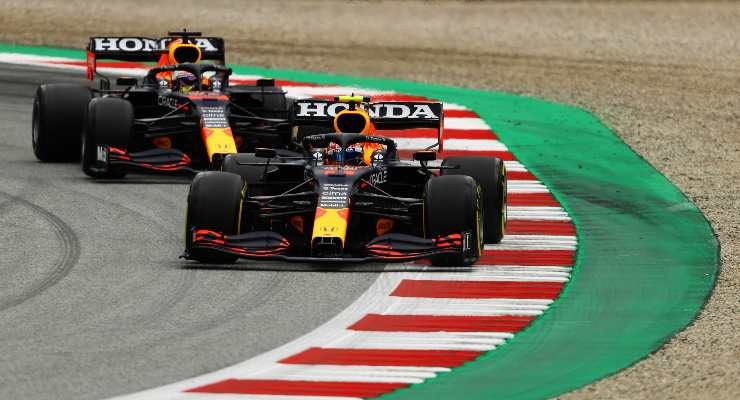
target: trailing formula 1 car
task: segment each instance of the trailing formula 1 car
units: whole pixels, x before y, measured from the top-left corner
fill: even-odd
[[[470,265],[479,259],[484,243],[499,243],[504,236],[506,223],[506,171],[502,161],[494,157],[450,157],[434,168],[427,163],[437,157],[434,150],[417,151],[412,163],[399,161],[394,140],[373,134],[373,126],[407,128],[442,126],[442,108],[440,103],[367,103],[361,98],[344,98],[339,102],[296,101],[293,110],[293,123],[320,125],[330,121],[335,128],[335,133],[309,135],[302,138],[303,152],[295,153],[258,148],[255,153],[227,155],[220,171],[201,172],[193,179],[188,196],[184,258],[210,263],[231,263],[238,258],[287,260],[305,262],[406,261],[429,257],[434,265]],[[404,109],[410,112],[387,111]],[[334,108],[334,113],[322,112]]]
[[[45,84],[38,88],[34,103],[32,140],[35,156],[42,161],[61,161],[82,159],[82,169],[87,175],[98,178],[120,178],[129,171],[192,174],[219,162],[225,154],[252,150],[256,146],[281,147],[290,141],[291,129],[287,120],[289,104],[284,91],[269,79],[260,80],[254,85],[229,85],[230,69],[222,65],[224,61],[223,39],[215,37],[203,37],[197,32],[170,32],[168,37],[160,39],[129,37],[92,37],[88,46],[88,78],[100,77],[100,89],[92,89],[83,85],[60,84]],[[159,62],[140,81],[135,78],[118,78],[116,82],[122,89],[111,89],[110,81],[97,72],[97,59]],[[200,63],[209,59],[214,63]]]

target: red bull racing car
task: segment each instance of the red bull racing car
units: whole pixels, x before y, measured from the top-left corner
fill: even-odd
[[[88,79],[100,77],[100,89],[92,89],[86,86],[67,84],[45,84],[38,87],[33,110],[32,142],[35,155],[40,161],[57,161],[82,159],[82,169],[87,175],[97,178],[121,178],[129,171],[191,174],[217,163],[226,154],[252,150],[257,145],[275,147],[285,146],[291,136],[290,125],[287,120],[288,104],[284,91],[271,80],[259,80],[256,85],[229,85],[230,69],[224,66],[224,47],[222,38],[201,36],[199,32],[170,32],[168,37],[160,39],[132,37],[92,37],[88,46]],[[118,89],[111,89],[110,81],[96,71],[98,59],[158,62],[140,81],[135,78],[117,78]],[[208,59],[213,63],[200,63]]]
[[[296,125],[333,126],[333,133],[309,135],[302,138],[303,152],[294,153],[260,147],[254,153],[226,155],[220,171],[201,172],[193,179],[188,196],[184,258],[211,263],[228,263],[240,258],[320,262],[405,261],[428,257],[436,265],[468,265],[479,260],[484,243],[499,243],[506,232],[506,170],[502,161],[494,157],[448,157],[436,168],[427,164],[437,156],[434,150],[416,151],[413,163],[398,161],[395,141],[375,134],[374,129],[404,129],[433,126],[442,131],[442,105],[438,103],[369,103],[367,98],[344,97],[333,103],[314,100],[298,101],[293,105],[292,122]]]

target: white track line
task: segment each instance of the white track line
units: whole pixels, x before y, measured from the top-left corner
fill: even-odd
[[[571,219],[566,211],[560,207],[540,207],[518,206],[507,206],[507,217],[511,220],[526,220],[559,221],[570,221]]]
[[[482,151],[508,151],[508,148],[500,141],[492,139],[444,139],[444,146],[445,150],[459,150]],[[431,138],[395,138],[393,139],[399,149],[410,150],[424,149],[437,143],[437,137]],[[446,121],[451,120],[455,118],[447,118]]]
[[[448,332],[379,332],[347,331],[344,335],[328,343],[323,347],[330,348],[384,349],[435,350],[461,350],[488,351],[505,342],[505,339],[492,337],[486,338],[477,337],[473,338]]]
[[[527,170],[522,164],[516,161],[504,161],[507,171],[513,171],[526,172]],[[440,166],[443,160],[442,159],[439,159],[428,162],[427,165],[436,167]],[[412,165],[419,165],[418,161],[406,160],[400,160],[402,163]],[[447,141],[444,142],[447,143]]]
[[[509,249],[521,249],[544,250],[575,250],[577,245],[577,240],[575,236],[566,236],[528,235],[506,235],[499,244],[484,245],[486,250]]]
[[[30,65],[48,68],[83,71],[86,71],[86,66],[63,64],[59,62],[80,61],[64,58],[35,56],[31,55],[6,53],[0,53],[0,62],[25,65]],[[141,77],[146,75],[148,69],[138,68],[120,68],[100,67],[96,70],[104,74],[121,75]]]
[[[443,104],[443,109],[448,110],[467,110],[469,109],[465,106],[459,104],[446,102],[444,103]]]
[[[507,189],[509,193],[550,193],[546,186],[538,181],[524,180],[507,180]]]
[[[233,79],[239,81],[253,81],[259,79],[265,78],[264,76],[258,75],[254,75],[236,74],[232,74],[230,77],[230,83],[232,78]]]
[[[542,271],[538,268],[529,268],[533,271],[526,270],[516,271],[508,271],[495,268],[495,266],[481,266],[476,268],[471,272],[466,273],[452,272],[436,272],[425,275],[424,280],[476,281],[492,281],[553,282],[563,282],[567,281],[570,274],[569,271],[558,272],[548,271]],[[439,310],[442,314],[444,310]]]
[[[444,123],[444,128],[447,129],[478,130],[491,130],[490,126],[486,122],[479,118],[469,117],[471,118],[445,118]]]
[[[417,298],[395,297],[391,296],[384,301],[377,304],[372,313],[384,315],[436,315],[459,316],[494,316],[501,315],[534,316],[539,315],[552,304],[552,300],[527,299],[459,299],[437,298]],[[505,339],[514,335],[503,332],[501,335],[509,335]],[[427,274],[423,279],[429,279]]]
[[[434,378],[437,373],[450,371],[446,368],[395,367],[381,366],[346,366],[324,365],[303,365],[277,364],[271,368],[257,373],[249,377],[253,379],[278,379],[324,381],[339,381],[376,382],[419,383],[425,379]]]
[[[515,171],[526,172],[527,170],[520,162],[516,161],[504,161],[505,166],[508,171]]]

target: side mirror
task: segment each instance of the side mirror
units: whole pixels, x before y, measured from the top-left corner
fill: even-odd
[[[256,157],[267,158],[272,158],[276,156],[276,153],[275,149],[267,148],[256,148],[255,151],[255,155]]]
[[[424,162],[436,160],[436,152],[434,151],[418,151],[413,154],[413,159],[416,161]]]
[[[120,77],[116,79],[116,84],[120,86],[128,86],[128,87],[132,86],[136,86],[138,82],[136,78],[134,77]]]

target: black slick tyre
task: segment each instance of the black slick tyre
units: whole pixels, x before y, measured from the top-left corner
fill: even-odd
[[[229,235],[239,234],[245,183],[240,176],[232,173],[217,171],[199,172],[194,178],[190,187],[187,202],[185,242],[186,250],[192,259],[205,263],[212,263],[221,264],[234,263],[238,257],[234,255],[226,254],[207,249],[192,249],[192,228],[211,230]]]
[[[42,84],[37,89],[33,105],[32,128],[32,145],[34,153],[37,159],[44,162],[77,161],[80,157],[80,143],[88,105],[93,96],[89,88],[80,85],[70,84]]]
[[[112,179],[121,178],[125,175],[124,171],[109,166],[106,160],[100,160],[98,154],[98,146],[104,145],[127,150],[133,131],[134,110],[132,105],[129,101],[115,97],[106,97],[104,98],[97,98],[90,102],[88,110],[86,123],[82,138],[82,169],[84,173],[93,178],[107,178]]]
[[[456,176],[443,176],[430,178],[424,189],[424,229],[426,238],[434,238],[454,234],[462,234],[463,249],[457,254],[441,254],[431,258],[432,264],[439,266],[461,266],[473,264],[479,259],[482,252],[482,224],[481,195],[480,188],[473,178],[461,175]]]
[[[506,168],[502,160],[496,157],[476,156],[454,156],[443,159],[442,166],[458,166],[459,168],[442,170],[442,175],[446,176],[457,175],[466,175],[472,177],[480,186],[482,195],[484,236],[483,241],[490,244],[500,243],[505,234],[507,218],[506,206],[507,198]]]

